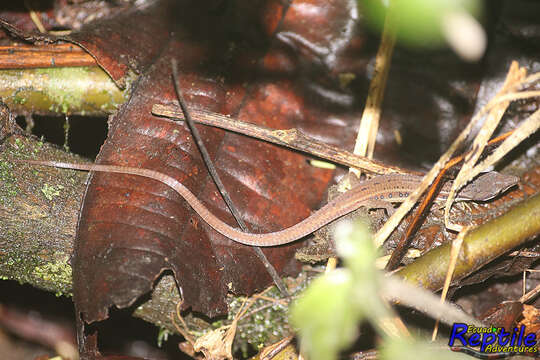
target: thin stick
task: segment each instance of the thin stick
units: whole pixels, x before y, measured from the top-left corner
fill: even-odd
[[[304,134],[296,129],[287,129],[277,130],[240,121],[236,119],[224,115],[202,110],[192,109],[193,120],[198,123],[220,128],[297,150],[339,164],[349,167],[353,167],[370,173],[381,174],[395,173],[421,175],[422,173],[416,172],[395,166],[388,165],[376,160],[372,160],[352,153],[331,145],[325,144]],[[154,104],[152,110],[154,115],[176,120],[184,120],[184,116],[177,106]]]
[[[540,110],[537,110],[528,118],[522,122],[518,128],[513,131],[513,132],[492,154],[487,157],[478,165],[472,170],[471,175],[473,177],[477,175],[498,161],[525,139],[536,132],[540,127]]]
[[[172,59],[172,73],[174,86],[177,98],[184,114],[187,125],[192,134],[211,176],[222,196],[224,200],[241,229],[245,232],[249,231],[239,212],[234,205],[223,183],[220,178],[207,150],[197,129],[194,124],[189,111],[182,95],[178,79],[177,63],[175,59]],[[253,246],[252,248],[257,256],[261,261],[277,287],[284,296],[288,297],[290,296],[282,280],[273,266],[268,260],[260,248]]]
[[[439,159],[429,172],[425,175],[421,184],[405,201],[376,234],[374,238],[375,243],[379,246],[385,241],[397,225],[413,206],[430,183],[436,178],[438,173],[443,169],[452,156],[466,139],[469,134],[472,130],[480,121],[483,114],[500,102],[497,98],[492,100],[474,116],[454,141],[449,148]]]
[[[492,108],[489,112],[484,123],[475,138],[471,147],[473,150],[465,157],[465,161],[458,174],[453,184],[445,206],[444,218],[446,227],[453,230],[459,230],[460,226],[450,223],[450,209],[458,190],[473,178],[473,169],[487,144],[489,139],[502,119],[505,112],[511,101],[506,101],[500,103]],[[512,92],[518,88],[521,83],[526,77],[526,70],[519,67],[518,63],[514,61],[511,65],[502,88],[498,91],[497,96],[503,95],[506,93]]]
[[[384,93],[386,85],[396,38],[396,33],[391,9],[389,9],[386,15],[381,42],[376,56],[375,63],[374,75],[370,85],[364,111],[362,116],[354,150],[355,154],[372,158],[374,151],[375,141],[378,130]],[[355,169],[350,169],[355,173],[358,177],[359,171]]]
[[[521,303],[525,303],[530,301],[540,293],[540,285],[537,285],[534,289],[523,295],[519,300]],[[525,282],[523,286],[525,287]]]
[[[454,274],[457,261],[460,252],[462,247],[464,237],[466,236],[469,230],[469,227],[464,227],[462,231],[458,234],[457,238],[453,241],[451,246],[449,263],[444,285],[442,291],[440,300],[441,304],[445,303],[448,291]],[[433,330],[432,337],[432,341],[435,341],[437,336],[439,325],[439,319],[437,319]]]
[[[36,12],[37,11],[34,11],[32,6],[30,6],[29,0],[24,0],[24,3],[25,7],[29,10],[29,14],[36,27],[39,31],[41,33],[47,33],[47,32],[40,18]]]
[[[18,69],[39,68],[64,67],[97,66],[96,60],[90,55],[77,45],[71,44],[48,44],[41,46],[16,45],[4,46],[0,46],[0,69]]]
[[[422,213],[431,205],[436,196],[437,191],[440,187],[443,178],[450,169],[462,161],[468,153],[453,158],[449,161],[437,176],[420,205],[416,211],[411,222],[408,227],[405,236],[400,241],[387,262],[386,266],[386,270],[389,271],[393,270],[398,267],[409,246],[412,235],[420,221]],[[487,145],[493,145],[503,141],[512,135],[515,130],[512,130],[497,137],[489,141]]]

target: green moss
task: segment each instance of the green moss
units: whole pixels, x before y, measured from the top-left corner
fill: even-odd
[[[241,319],[238,321],[235,339],[233,346],[233,353],[239,351],[246,354],[254,347],[258,349],[275,342],[291,334],[292,332],[289,322],[288,305],[277,288],[273,287],[264,292],[265,299],[257,298],[251,298],[247,300],[248,301],[255,299]],[[208,328],[201,327],[197,330],[192,326],[188,324],[190,333],[196,338],[200,337],[211,331],[231,324],[241,309],[243,305],[245,306],[246,298],[241,296],[234,296],[230,295],[228,298],[229,309],[227,318],[223,318],[212,322]],[[297,279],[289,278],[285,279],[292,296],[294,297],[303,291],[310,283],[312,277],[302,273]],[[275,302],[268,299],[269,298],[275,299]]]
[[[17,281],[21,284],[28,284],[49,291],[55,291],[57,296],[65,295],[71,297],[72,285],[72,273],[70,265],[68,263],[69,256],[62,251],[53,252],[48,248],[44,251],[43,246],[39,241],[34,241],[30,244],[22,245],[27,239],[27,234],[23,232],[15,230],[8,230],[3,236],[16,244],[20,244],[26,251],[18,253],[19,249],[15,248],[3,254],[0,258],[0,272],[2,280],[13,280]]]
[[[5,204],[12,201],[12,199],[19,193],[19,188],[16,182],[16,179],[13,173],[13,163],[2,160],[0,160],[0,203]]]
[[[71,289],[72,283],[72,267],[67,263],[67,258],[63,260],[55,262],[49,262],[39,266],[34,267],[32,275],[46,282],[52,283],[56,288],[63,289],[57,291],[56,295],[59,296],[64,295],[62,294],[70,295],[69,289]]]
[[[35,260],[32,256],[24,255],[20,255],[9,253],[4,257],[2,258],[1,271],[6,280],[9,279],[16,280],[20,283],[31,283],[29,276],[32,270],[35,265]]]
[[[42,188],[41,190],[44,195],[48,200],[52,200],[54,196],[59,196],[60,194],[60,190],[64,189],[64,185],[60,185],[52,186],[46,183],[45,183]]]
[[[160,349],[162,346],[162,344],[168,340],[169,335],[173,335],[172,334],[169,330],[164,327],[160,327],[157,339],[157,345]]]
[[[291,331],[288,320],[288,306],[277,302],[272,303],[268,300],[262,299],[257,299],[250,307],[247,312],[252,314],[240,320],[238,324],[237,335],[239,342],[244,348],[247,343],[258,348],[277,341],[289,335]],[[229,320],[231,321],[238,312],[245,299],[239,297],[232,300],[229,305]],[[280,292],[275,286],[268,291],[263,295],[278,300],[283,299]],[[300,292],[301,288],[297,288],[294,293]],[[248,350],[242,348],[242,352]]]
[[[15,145],[17,149],[22,149],[20,150],[24,149],[24,145],[21,139],[20,138],[16,138],[15,141]]]
[[[287,307],[276,303],[275,303],[265,309],[257,311],[239,324],[238,334],[240,338],[245,340],[251,344],[259,347],[287,336],[290,332],[288,324]],[[267,300],[257,300],[248,311],[252,311],[270,304]],[[275,297],[277,290],[272,289],[273,294],[267,294],[271,297]],[[238,301],[231,305],[236,308]],[[280,298],[278,294],[276,298]]]
[[[105,72],[98,67],[64,67],[58,68],[0,70],[0,96],[8,106],[29,112],[52,112],[62,114],[79,114],[83,113],[104,114],[114,112],[119,105],[125,102],[127,95],[127,90],[121,91]]]
[[[35,144],[33,148],[33,151],[34,155],[38,154],[43,148],[44,142],[41,140]]]
[[[47,206],[33,205],[28,198],[16,198],[22,195],[31,193],[39,196],[39,189],[43,187],[42,191],[46,198],[52,199],[63,191],[73,191],[69,188],[64,190],[65,184],[51,186],[51,181],[44,185],[48,176],[42,169],[28,167],[12,161],[12,159],[24,159],[35,156],[36,152],[46,152],[48,156],[53,158],[61,152],[54,148],[51,156],[51,148],[42,142],[38,142],[33,139],[23,137],[13,136],[6,141],[0,164],[0,202],[7,204],[12,204],[17,201],[16,205],[0,206],[15,211],[28,211],[30,215],[18,219],[15,212],[12,217],[8,216],[0,227],[0,273],[3,280],[11,279],[22,284],[28,284],[45,290],[54,292],[58,295],[69,295],[72,290],[71,279],[71,269],[67,263],[68,256],[65,249],[59,250],[65,247],[66,237],[54,239],[56,233],[51,229],[48,217]],[[9,241],[8,246],[1,246],[2,241]],[[56,221],[61,219],[54,218],[49,220]]]
[[[14,97],[13,96],[13,101],[15,104],[24,105],[26,103],[27,99],[28,98],[19,95],[19,93],[16,93]]]
[[[69,86],[69,82],[88,78],[88,72],[86,68],[78,67],[72,68],[58,68],[36,69],[36,74],[42,74],[47,80],[45,84],[44,89],[53,102],[50,109],[65,114],[69,112],[72,109],[80,108],[84,100],[87,90],[87,86]]]
[[[357,76],[353,73],[340,73],[338,76],[339,81],[341,89],[346,89],[349,85],[356,77]]]

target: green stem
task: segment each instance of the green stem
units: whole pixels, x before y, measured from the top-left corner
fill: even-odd
[[[105,72],[98,67],[61,67],[59,68],[25,69],[0,70],[0,97],[14,113],[29,113],[47,115],[73,114],[88,115],[105,115],[114,112],[120,104],[125,102],[129,90],[120,90]]]
[[[540,233],[540,193],[521,203],[505,214],[476,228],[466,235],[458,258],[454,274],[453,281],[458,281],[494,259],[522,244],[536,234]],[[398,271],[396,275],[415,285],[435,291],[443,287],[450,259],[451,242],[449,242],[430,251],[413,263]]]

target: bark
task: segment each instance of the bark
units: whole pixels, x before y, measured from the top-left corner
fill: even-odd
[[[73,162],[88,162],[88,161],[31,137],[13,135],[6,139],[0,149],[0,280],[13,280],[55,293],[59,296],[72,296],[72,274],[69,262],[74,243],[78,214],[83,197],[88,173],[54,168],[29,166],[12,160],[29,158],[52,159]],[[170,317],[180,299],[172,274],[166,274],[160,278],[150,299],[140,303],[133,315],[176,333]]]

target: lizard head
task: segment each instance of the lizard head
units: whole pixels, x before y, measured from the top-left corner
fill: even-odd
[[[517,176],[501,174],[496,172],[486,172],[479,175],[462,189],[457,197],[459,200],[464,200],[487,201],[506,191],[507,190],[518,183],[520,179]]]

